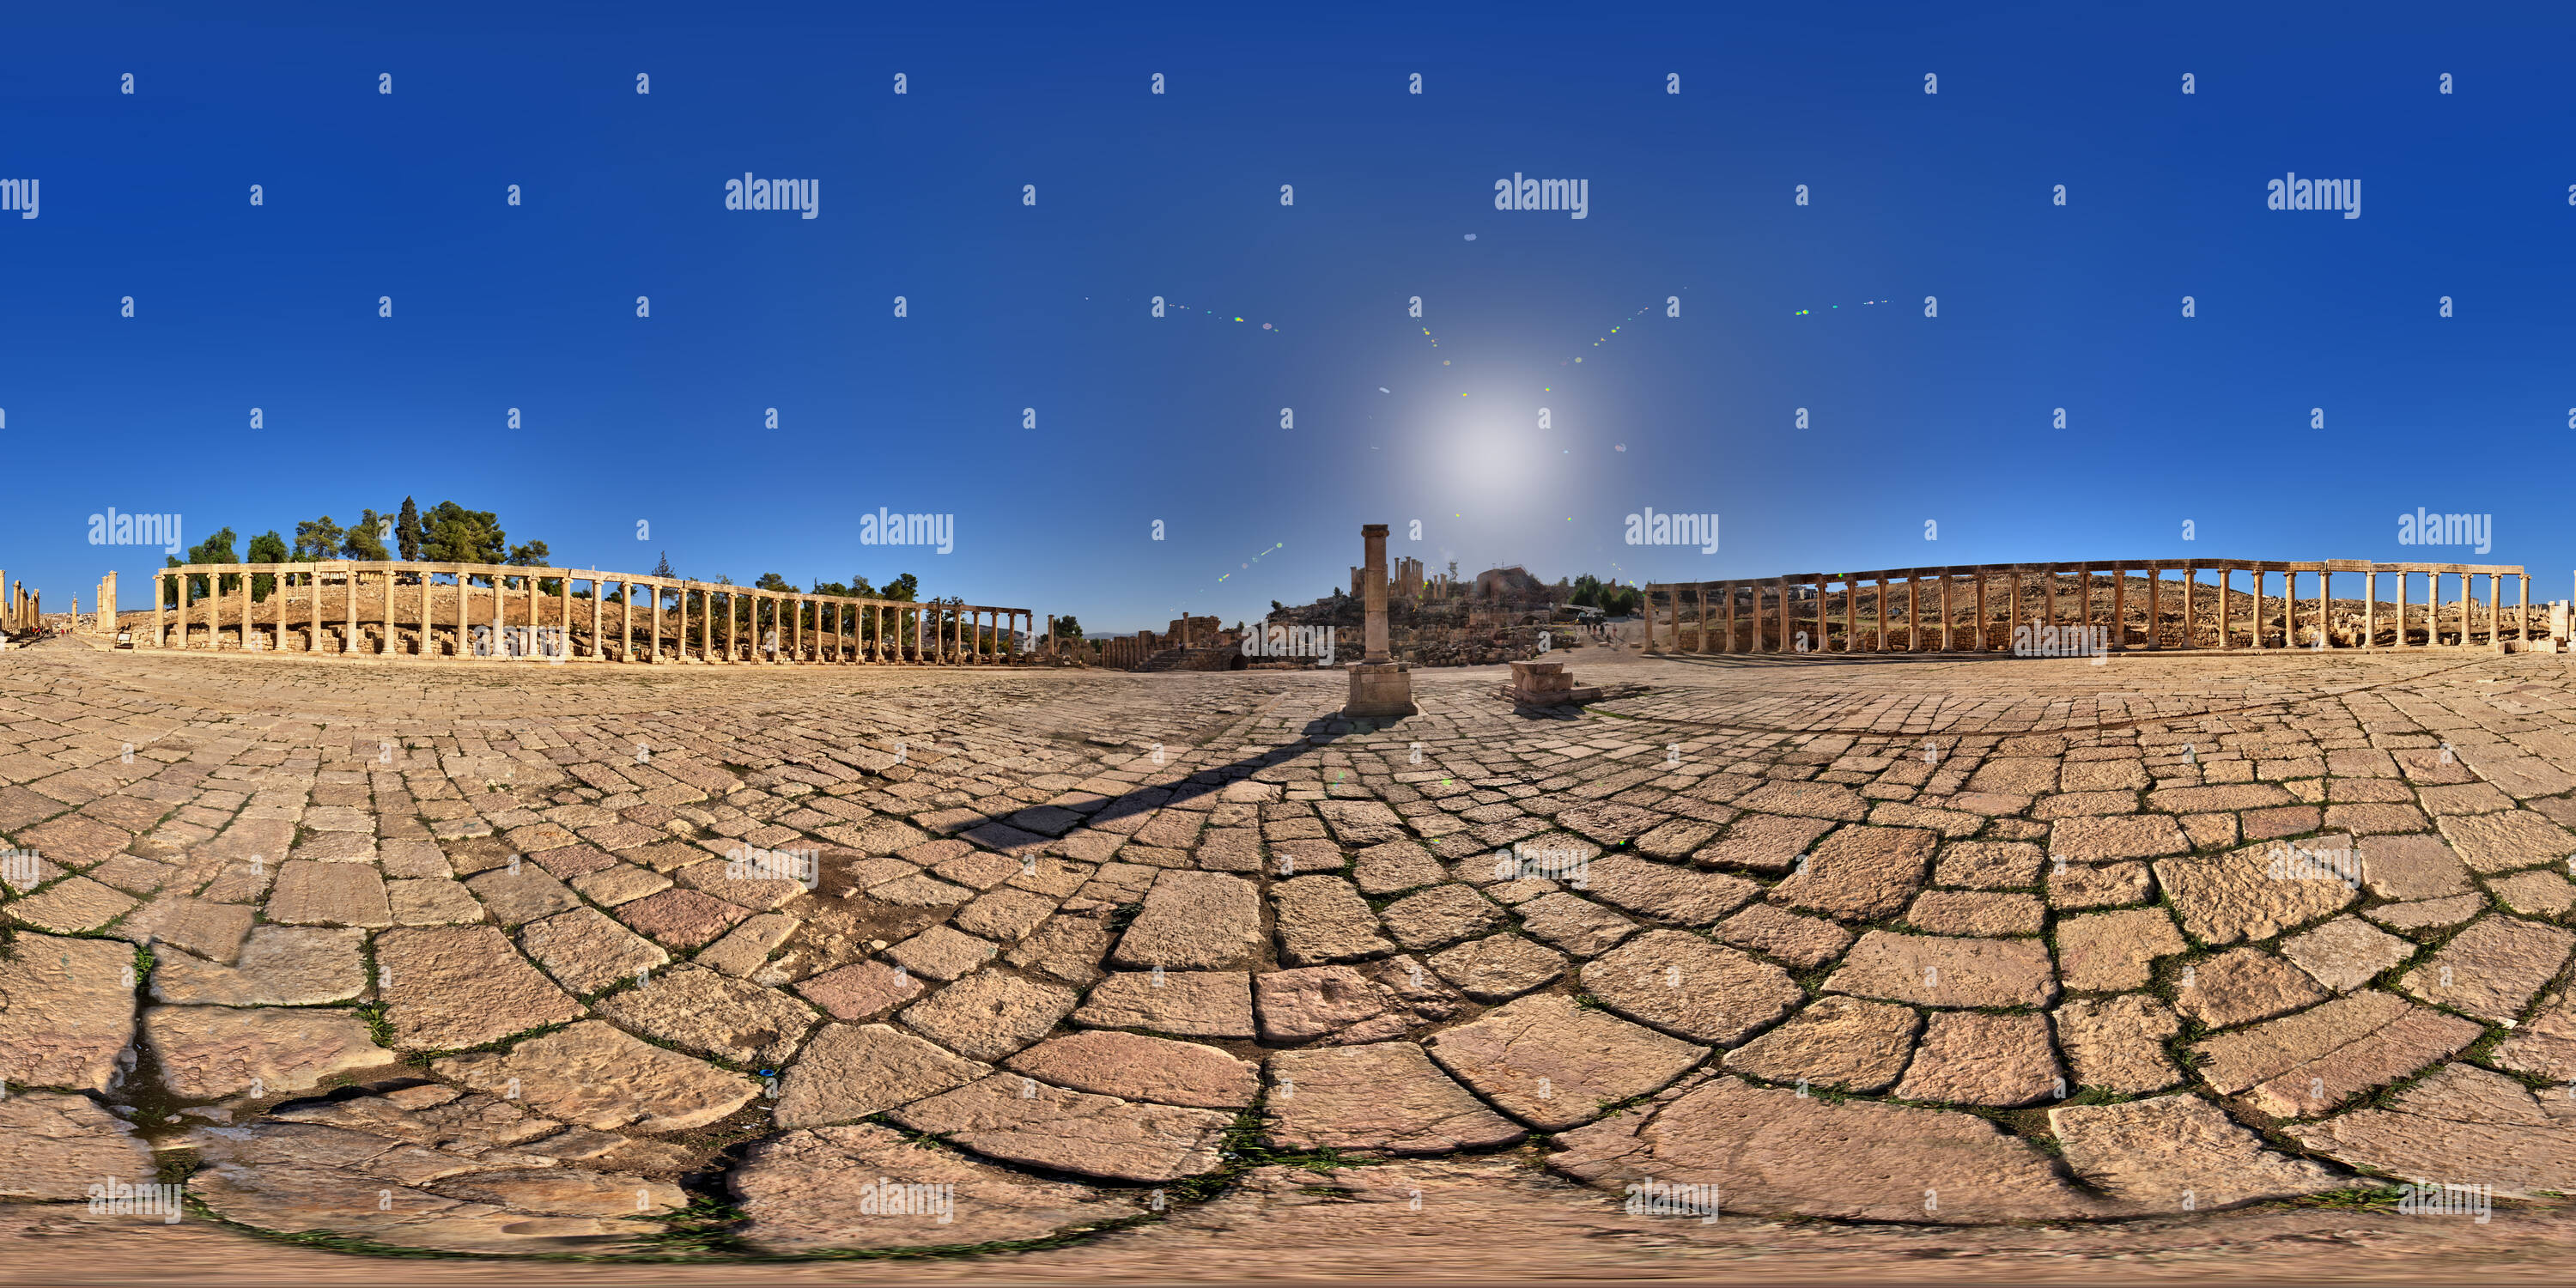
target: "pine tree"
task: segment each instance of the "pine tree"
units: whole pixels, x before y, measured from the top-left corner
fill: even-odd
[[[407,495],[400,508],[396,529],[396,539],[400,558],[407,563],[420,560],[422,548],[422,526],[420,514],[413,498]]]

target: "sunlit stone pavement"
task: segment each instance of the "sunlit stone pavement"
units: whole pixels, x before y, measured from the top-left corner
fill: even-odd
[[[260,1230],[459,1253],[710,1258],[1073,1240],[1092,1257],[1132,1239],[1286,1248],[1336,1209],[1373,1242],[1410,1219],[1475,1229],[1509,1193],[1544,1211],[1516,1236],[1569,1250],[1611,1227],[1709,1239],[1736,1217],[1967,1226],[2150,1219],[2192,1241],[2308,1213],[2388,1227],[2400,1181],[2448,1182],[2518,1220],[2576,1186],[2576,1008],[2569,989],[2576,740],[2565,659],[2468,653],[2027,660],[1654,658],[1583,648],[1573,669],[1612,694],[1589,711],[1514,712],[1495,668],[1416,671],[1420,715],[1390,725],[1341,721],[1339,673],[427,666],[117,653],[54,645],[0,655],[0,832],[11,845],[0,997],[0,1197],[68,1203],[104,1178],[184,1180],[192,1211]]]

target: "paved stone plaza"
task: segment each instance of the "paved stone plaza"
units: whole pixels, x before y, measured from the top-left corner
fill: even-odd
[[[355,1246],[551,1256],[766,1256],[1071,1240],[1004,1255],[1070,1272],[1120,1254],[1324,1258],[1462,1239],[1520,1268],[1598,1266],[1604,1245],[1723,1249],[1901,1258],[2056,1234],[2127,1254],[2337,1231],[2460,1247],[2541,1221],[2576,1183],[2576,930],[2576,686],[2562,657],[2455,652],[2108,660],[1648,658],[1596,647],[1571,654],[1574,673],[1611,694],[1586,712],[1513,710],[1497,667],[1413,672],[1416,717],[1353,726],[1341,673],[443,667],[105,652],[59,642],[0,659],[0,831],[13,847],[0,999],[0,1198],[74,1202],[102,1179],[184,1179],[192,1212],[263,1232],[326,1232]],[[2402,1216],[2388,1190],[2403,1180],[2486,1188],[2495,1224]]]

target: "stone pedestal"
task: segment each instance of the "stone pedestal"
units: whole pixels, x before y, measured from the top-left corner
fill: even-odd
[[[1361,661],[1349,667],[1349,695],[1342,714],[1355,717],[1401,717],[1416,714],[1418,709],[1411,699],[1409,664],[1393,661],[1388,651],[1387,596],[1385,546],[1389,525],[1368,523],[1362,530],[1365,551],[1364,582],[1364,622],[1365,654]]]
[[[1561,661],[1515,661],[1510,663],[1513,679],[1505,692],[1517,705],[1538,706],[1579,705],[1600,700],[1602,690],[1597,687],[1576,687]]]

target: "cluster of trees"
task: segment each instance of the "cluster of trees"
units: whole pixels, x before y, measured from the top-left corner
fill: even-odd
[[[1633,586],[1621,586],[1615,580],[1606,584],[1589,573],[1575,579],[1570,604],[1580,607],[1598,607],[1606,616],[1615,617],[1635,614],[1641,610],[1644,597],[1641,589]]]
[[[246,557],[236,549],[240,536],[228,525],[191,547],[186,556],[166,559],[169,568],[206,564],[311,562],[337,560],[505,564],[542,567],[551,556],[544,540],[511,545],[494,512],[469,510],[448,500],[424,513],[408,495],[394,514],[362,509],[359,521],[344,528],[328,514],[296,523],[292,544],[276,528],[249,538]],[[252,578],[253,599],[265,601],[275,578],[259,573]],[[238,578],[226,576],[219,591],[238,588]]]

